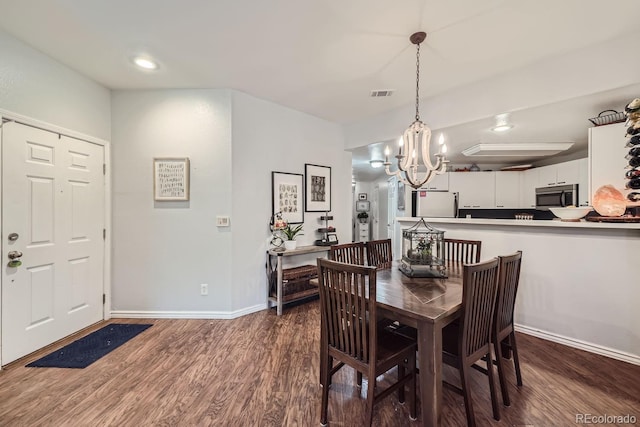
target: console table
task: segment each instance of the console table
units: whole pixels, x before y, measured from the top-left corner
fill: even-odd
[[[317,287],[308,289],[303,289],[286,296],[286,301],[283,292],[283,282],[291,280],[291,283],[304,281],[308,282],[309,279],[317,276],[317,270],[315,265],[287,268],[283,268],[283,258],[288,257],[316,253],[328,252],[331,248],[327,246],[301,246],[293,250],[277,251],[271,250],[267,251],[268,301],[271,308],[271,303],[275,303],[277,307],[277,315],[281,315],[283,304],[318,294]],[[275,295],[274,295],[271,288],[275,288]]]

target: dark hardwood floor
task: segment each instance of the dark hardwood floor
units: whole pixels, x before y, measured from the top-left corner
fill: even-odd
[[[132,320],[114,319],[114,323],[150,323],[154,326],[85,369],[24,368],[25,364],[77,338],[73,337],[12,364],[0,373],[0,426],[314,426],[319,424],[321,391],[318,382],[319,315],[318,300],[284,310],[284,316],[277,317],[274,310],[264,311],[232,320]],[[576,413],[640,416],[640,367],[573,349],[518,333],[524,387],[516,389],[513,369],[508,369],[512,407],[502,407],[502,421],[492,420],[487,379],[472,369],[472,393],[479,426],[576,426]],[[349,368],[344,368],[334,379],[330,396],[329,421],[332,426],[360,426],[364,423],[366,381],[360,391],[355,386],[355,373]],[[419,421],[409,421],[408,410],[393,394],[374,408],[374,426],[419,426]],[[444,387],[443,426],[465,426],[463,397]],[[455,371],[445,367],[445,376],[449,382],[457,382]],[[97,325],[82,334],[103,326]]]

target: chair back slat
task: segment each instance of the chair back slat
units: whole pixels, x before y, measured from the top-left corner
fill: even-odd
[[[391,268],[393,259],[392,254],[392,250],[391,239],[385,239],[366,242],[367,256],[367,261],[368,265],[381,269],[387,269]]]
[[[499,270],[498,293],[495,316],[495,330],[499,332],[513,328],[515,302],[519,283],[522,255],[522,251],[519,251],[512,255],[498,257],[500,265]]]
[[[329,346],[365,363],[375,359],[376,327],[375,329],[376,307],[375,301],[376,289],[376,269],[372,267],[353,265],[320,258],[317,259],[321,313],[321,326],[325,331]]]
[[[465,358],[474,357],[479,353],[484,356],[487,352],[491,337],[494,309],[496,301],[498,282],[498,258],[481,263],[468,265],[464,265],[463,278],[463,290],[461,324],[462,338],[460,342],[460,356]]]
[[[444,250],[445,254],[444,259],[450,261],[458,262],[467,264],[478,263],[480,262],[481,250],[481,241],[470,240],[450,239],[444,238]]]
[[[364,250],[365,246],[364,242],[357,242],[355,243],[350,243],[331,246],[329,253],[329,259],[336,261],[350,264],[363,265],[365,264],[365,257]]]

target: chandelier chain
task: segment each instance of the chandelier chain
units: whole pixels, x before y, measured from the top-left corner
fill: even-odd
[[[420,45],[419,42],[417,45],[416,62],[416,112],[415,117],[416,121],[420,121],[419,108],[419,87],[420,65]]]

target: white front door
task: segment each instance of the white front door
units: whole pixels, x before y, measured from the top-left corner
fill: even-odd
[[[101,146],[9,121],[2,128],[2,364],[8,363],[103,319],[104,211],[104,150]],[[21,254],[12,264],[9,257]]]

